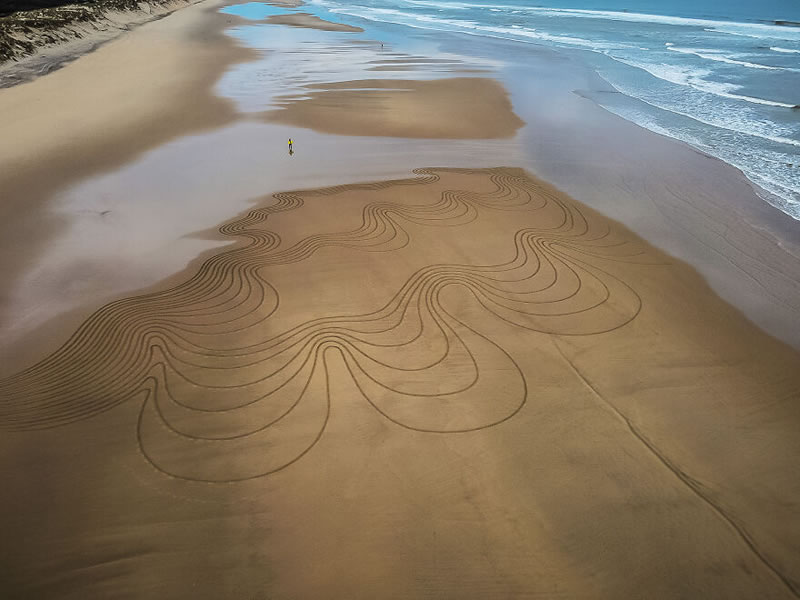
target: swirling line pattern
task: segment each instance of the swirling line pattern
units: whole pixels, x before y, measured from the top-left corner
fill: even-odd
[[[194,276],[173,288],[112,302],[92,315],[59,350],[38,364],[0,382],[0,429],[25,430],[55,427],[88,418],[134,398],[143,398],[136,426],[141,453],[156,470],[170,477],[196,482],[231,482],[259,478],[287,468],[308,453],[323,436],[331,413],[329,355],[336,351],[363,399],[388,422],[411,430],[442,434],[467,432],[495,426],[515,416],[528,400],[528,383],[516,358],[441,300],[444,290],[459,290],[496,318],[524,330],[574,336],[598,334],[623,327],[637,316],[642,300],[629,285],[598,264],[603,261],[650,262],[644,250],[616,235],[605,221],[591,220],[571,201],[516,169],[418,169],[412,179],[276,194],[272,205],[255,210],[219,229],[243,243],[209,258]],[[281,294],[268,280],[270,267],[300,262],[326,247],[337,246],[356,251],[389,252],[410,244],[406,223],[435,227],[454,227],[475,221],[483,210],[528,213],[524,220],[544,225],[519,229],[513,237],[514,258],[499,264],[432,264],[417,270],[383,306],[371,313],[320,317],[273,334]],[[495,189],[485,193],[445,189],[436,202],[371,202],[363,206],[361,224],[353,230],[332,234],[312,235],[284,248],[280,236],[261,227],[272,214],[302,208],[305,198],[362,190],[376,194],[389,187],[431,185],[446,171],[488,179]],[[250,460],[229,460],[246,452]],[[549,219],[534,218],[546,211]]]

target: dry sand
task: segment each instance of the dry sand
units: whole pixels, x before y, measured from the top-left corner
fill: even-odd
[[[72,4],[59,7],[51,7],[30,12],[18,12],[0,19],[0,87],[6,87],[30,80],[51,72],[140,25],[163,17],[198,0],[143,0],[135,4],[122,2]]]
[[[198,129],[216,127],[231,120],[234,114],[229,102],[213,95],[209,88],[232,62],[253,56],[249,51],[236,46],[220,32],[226,18],[214,12],[222,3],[214,1],[182,10],[161,21],[139,29],[61,70],[32,82],[4,90],[0,98],[0,114],[22,116],[15,119],[7,118],[2,121],[4,139],[13,139],[14,143],[0,145],[0,184],[4,190],[3,219],[13,216],[21,203],[35,201],[48,192],[89,174],[116,166],[145,150],[176,136]],[[47,164],[49,177],[32,177],[30,173],[41,169],[42,162]],[[193,97],[191,103],[180,102],[187,96]]]
[[[676,598],[790,598],[797,597],[800,481],[796,476],[799,354],[762,333],[714,295],[692,269],[662,254],[623,228],[518,170],[421,170],[416,179],[280,194],[220,230],[239,244],[205,262],[195,274],[174,288],[113,303],[90,317],[62,349],[40,364],[0,383],[4,491],[0,511],[7,516],[1,561],[7,597],[151,597],[378,598],[419,597]]]
[[[277,194],[220,228],[220,236],[236,242],[154,291],[111,302],[84,321],[59,350],[29,368],[0,380],[0,472],[3,476],[0,594],[4,597],[383,598],[797,598],[800,594],[800,480],[796,475],[800,425],[798,352],[767,336],[714,294],[697,273],[611,221],[518,169],[420,169],[417,178]],[[40,205],[58,189],[184,132],[231,122],[236,113],[207,90],[227,63],[247,56],[215,39],[220,24],[196,7],[140,31],[42,80],[0,93],[0,115],[28,115],[27,125],[11,130],[21,143],[0,149],[0,164],[15,167],[0,183],[15,192],[3,206],[3,286],[28,267],[31,230],[44,242],[56,222],[43,223]],[[512,135],[521,125],[502,86],[489,79],[329,83],[268,118],[344,134],[466,138]],[[100,72],[108,75],[109,89],[84,93]],[[65,111],[49,116],[53,96],[66,92]],[[126,83],[117,66],[142,69]]]
[[[50,75],[0,92],[0,128],[9,143],[0,144],[0,223],[0,271],[3,277],[3,289],[0,295],[0,327],[8,324],[10,299],[7,291],[35,264],[44,245],[68,223],[44,206],[59,191],[84,178],[114,168],[156,146],[181,135],[221,126],[234,120],[236,113],[231,102],[214,95],[210,88],[229,64],[252,57],[251,51],[238,47],[221,32],[227,18],[215,12],[221,3],[214,0],[193,6],[136,30]]]
[[[288,25],[296,27],[302,27],[326,31],[353,32],[364,32],[363,28],[324,20],[308,13],[295,13],[284,15],[274,15],[267,18],[265,22],[273,24],[284,25]]]
[[[427,81],[374,79],[309,85],[306,97],[299,99],[284,99],[286,106],[266,114],[268,121],[311,128],[331,134],[365,136],[389,136],[415,138],[481,139],[511,137],[524,123],[514,112],[505,89],[495,79],[466,77],[431,80]]]

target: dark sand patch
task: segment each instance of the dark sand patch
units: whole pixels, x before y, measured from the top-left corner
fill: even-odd
[[[274,15],[267,18],[265,22],[272,24],[286,25],[327,31],[350,32],[364,32],[363,28],[358,27],[345,24],[328,21],[307,13],[294,13],[296,14],[278,15]]]
[[[273,122],[305,127],[328,133],[344,135],[419,138],[480,139],[512,137],[524,123],[514,112],[504,87],[495,80],[486,78],[450,78],[429,81],[400,80],[365,80],[308,86],[308,98],[296,100],[286,99],[284,107],[266,114],[266,118]]]
[[[268,4],[281,7],[290,8],[297,8],[305,4],[303,0],[270,0],[266,3]]]

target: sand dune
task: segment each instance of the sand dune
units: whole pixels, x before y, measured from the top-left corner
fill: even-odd
[[[166,595],[187,588],[177,573],[190,572],[203,583],[191,593],[200,597],[263,594],[267,597],[626,597],[791,598],[798,594],[796,477],[798,353],[766,336],[716,297],[694,271],[520,169],[419,169],[416,178],[283,193],[219,229],[238,244],[208,259],[196,273],[171,289],[114,302],[92,315],[60,350],[33,367],[0,382],[1,455],[7,488],[0,509],[8,511],[24,502],[30,473],[13,460],[35,440],[41,442],[40,474],[55,499],[46,510],[59,535],[24,511],[6,533],[26,543],[6,559],[12,593],[47,592],[65,579],[84,595],[97,591]],[[73,493],[87,456],[107,456],[108,469],[86,481],[85,508]],[[127,568],[92,558],[111,539]],[[50,558],[40,566],[27,559],[46,548]],[[79,509],[83,526],[62,530]],[[181,521],[165,515],[180,506]]]

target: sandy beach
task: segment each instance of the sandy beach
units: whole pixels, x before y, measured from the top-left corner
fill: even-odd
[[[468,48],[442,42],[435,53],[425,35],[405,46],[352,23],[323,19],[310,12],[248,16],[219,12],[226,2],[200,2],[133,31],[45,77],[0,91],[0,130],[15,143],[0,145],[0,472],[4,478],[0,504],[0,594],[5,598],[800,598],[800,437],[800,251],[797,222],[760,202],[741,172],[716,159],[608,113],[589,99],[605,85],[592,70],[545,48],[511,59],[503,39]],[[307,7],[284,1],[267,11]]]
[[[307,97],[299,99],[286,98],[284,107],[264,115],[269,121],[302,127],[333,134],[381,137],[469,139],[503,138],[512,137],[524,122],[515,115],[503,86],[493,79],[472,77],[424,81],[402,80],[364,80],[308,86]]]
[[[324,31],[363,32],[362,28],[344,24],[327,21],[306,13],[299,13],[288,15],[274,15],[266,19],[266,22],[279,25],[288,25],[298,27],[305,27]]]

